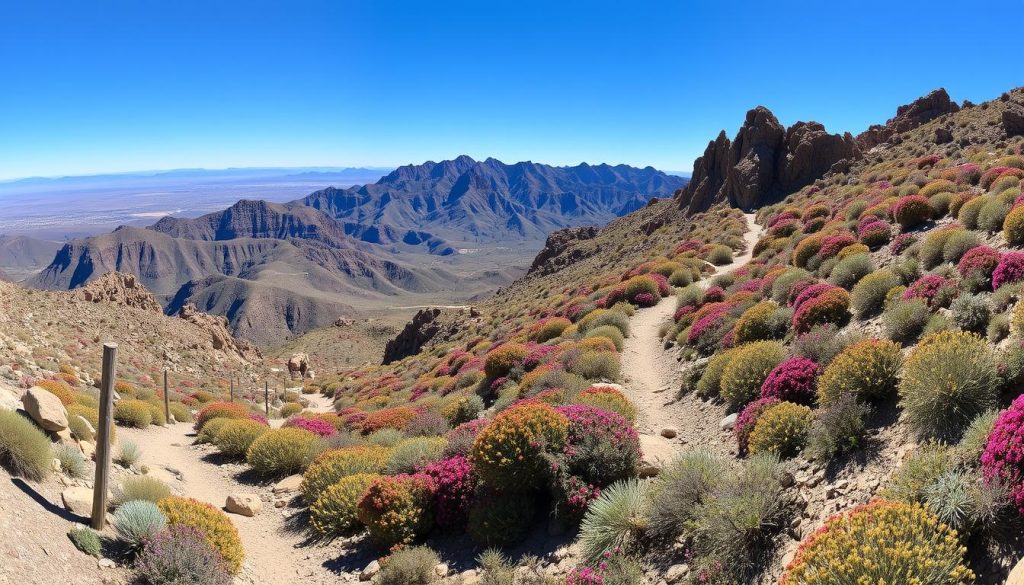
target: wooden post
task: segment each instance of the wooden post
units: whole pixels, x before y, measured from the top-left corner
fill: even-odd
[[[110,438],[112,428],[113,392],[116,369],[117,344],[108,342],[103,345],[102,374],[100,393],[99,422],[97,433],[96,458],[96,468],[91,525],[94,530],[104,530],[107,507],[107,494],[109,482],[109,471],[111,459],[111,451]]]
[[[269,418],[269,382],[265,380],[265,409],[267,417]]]
[[[168,375],[168,371],[165,367],[163,374],[164,407],[165,413],[165,420],[170,421],[171,415],[169,405],[170,403],[169,398]]]
[[[235,378],[231,377],[230,382],[229,394],[230,398],[230,402],[234,402],[234,379]]]

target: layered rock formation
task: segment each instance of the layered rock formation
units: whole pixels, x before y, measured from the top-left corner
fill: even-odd
[[[262,358],[260,351],[248,342],[234,338],[230,332],[228,320],[222,316],[216,316],[201,312],[192,303],[186,303],[178,312],[178,317],[201,328],[209,333],[209,340],[213,349],[227,353],[233,353],[246,360],[255,361]]]
[[[125,306],[158,313],[162,312],[162,308],[153,294],[140,283],[133,274],[115,271],[105,274],[73,292],[73,297],[89,302],[119,304]]]
[[[680,206],[691,212],[704,211],[716,203],[728,201],[732,206],[750,210],[771,202],[808,184],[824,175],[837,162],[859,156],[859,149],[851,134],[829,134],[821,124],[814,122],[799,122],[786,129],[766,107],[759,106],[747,113],[745,120],[735,138],[730,142],[724,131],[708,145],[703,156],[695,161],[691,182],[677,193]]]
[[[547,238],[544,247],[535,258],[527,274],[534,274],[543,275],[552,273],[567,265],[582,259],[587,256],[585,251],[572,245],[579,241],[592,239],[598,235],[599,229],[588,225],[589,227],[567,228],[553,232]]]
[[[940,88],[908,104],[899,106],[895,116],[887,121],[884,125],[873,125],[857,137],[858,144],[862,150],[866,151],[880,144],[892,141],[895,136],[918,127],[943,115],[959,111],[960,107],[952,101],[944,88]]]

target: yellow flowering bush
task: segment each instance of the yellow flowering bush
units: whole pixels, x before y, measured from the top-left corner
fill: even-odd
[[[232,574],[237,574],[241,568],[244,557],[244,552],[238,531],[226,514],[210,504],[193,499],[175,496],[170,496],[160,500],[157,505],[166,517],[168,526],[181,525],[191,527],[200,531],[208,543],[220,552]]]
[[[74,392],[70,389],[68,385],[63,382],[55,380],[38,380],[35,385],[57,396],[66,407],[76,402],[76,397]]]
[[[494,420],[480,431],[475,440],[471,453],[473,467],[484,482],[498,489],[512,489],[523,490],[535,485],[544,478],[545,464],[542,455],[546,452],[560,452],[565,445],[569,424],[568,419],[546,403],[528,402],[511,407],[497,415]]]
[[[231,458],[244,458],[249,448],[255,440],[270,430],[268,426],[257,421],[249,419],[223,419],[226,421],[215,430],[212,442],[224,456]]]
[[[324,490],[314,502],[310,509],[310,523],[314,529],[323,536],[339,536],[349,533],[359,525],[358,512],[358,505],[369,486],[382,476],[374,473],[357,473],[342,478]]]
[[[721,396],[733,406],[742,406],[758,398],[762,386],[769,373],[785,359],[785,350],[780,343],[773,341],[758,341],[739,347],[723,371],[721,381]]]
[[[435,482],[430,476],[423,474],[384,476],[377,478],[369,484],[358,505],[358,519],[368,527],[371,540],[384,549],[399,544],[409,544],[417,538],[425,535],[433,528],[434,518],[431,504],[436,488]]]
[[[305,501],[313,504],[330,487],[347,476],[358,474],[377,474],[382,472],[390,459],[393,451],[385,446],[372,445],[361,445],[328,451],[319,457],[304,473],[300,490]]]
[[[123,399],[116,402],[114,406],[113,418],[117,423],[137,428],[145,428],[149,426],[153,420],[152,413],[148,404],[144,401],[132,399]]]
[[[614,386],[606,384],[595,384],[580,393],[575,402],[616,413],[621,415],[628,420],[631,424],[635,422],[636,416],[636,408],[628,398]]]
[[[323,448],[323,441],[315,434],[306,430],[292,427],[288,428],[272,429],[258,437],[249,447],[246,457],[248,464],[259,474],[265,476],[282,476],[302,471],[319,455]]]
[[[904,584],[913,585],[966,585],[974,582],[974,575],[964,563],[965,548],[961,544],[956,533],[921,506],[878,500],[831,518],[802,544],[780,581],[780,585]]]
[[[772,326],[772,316],[779,307],[774,301],[766,300],[758,303],[743,312],[737,321],[734,330],[735,344],[742,344],[755,341],[771,339],[775,332]]]
[[[860,399],[880,399],[892,394],[898,383],[902,357],[900,346],[894,342],[886,340],[864,340],[850,346],[841,352],[825,369],[818,381],[818,402],[823,405],[833,402],[844,394],[851,394]]]
[[[794,454],[805,445],[812,418],[811,408],[790,402],[781,402],[764,410],[757,419],[748,441],[748,448],[751,454],[767,452],[772,452],[782,456],[789,456]]]

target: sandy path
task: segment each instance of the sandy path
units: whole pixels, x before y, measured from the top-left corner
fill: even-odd
[[[211,452],[207,447],[193,446],[194,432],[191,424],[181,423],[164,427],[150,427],[144,430],[118,427],[119,440],[130,439],[142,449],[141,464],[148,465],[151,473],[170,484],[176,493],[207,502],[222,509],[229,494],[236,493],[253,493],[263,497],[264,503],[263,512],[251,518],[233,514],[228,515],[239,531],[245,551],[244,567],[238,582],[258,584],[309,583],[336,583],[340,577],[323,564],[334,556],[330,549],[308,545],[303,534],[286,530],[286,519],[281,510],[275,508],[271,496],[271,486],[243,484],[235,476],[245,469],[244,465],[234,464],[218,465],[204,458]],[[310,403],[308,410],[322,412],[330,410],[332,401],[318,394],[304,396]],[[271,421],[274,426],[280,426],[280,419]]]
[[[665,351],[659,333],[661,326],[670,322],[676,307],[676,296],[670,296],[661,300],[656,306],[638,311],[631,320],[629,337],[625,340],[622,355],[622,371],[627,393],[638,409],[638,431],[644,434],[657,434],[666,427],[676,428],[684,437],[718,437],[717,418],[697,424],[686,424],[687,429],[682,428],[689,417],[683,417],[674,395],[679,383],[678,364],[671,353]],[[715,273],[726,273],[740,268],[751,259],[753,249],[761,234],[761,227],[754,222],[754,214],[744,214],[748,229],[744,235],[745,251],[734,259],[732,263],[719,267]],[[700,281],[701,286],[707,286],[710,279],[706,278]],[[701,405],[700,410],[714,407]],[[709,428],[704,428],[708,422],[712,423]],[[709,417],[699,416],[694,418],[705,419]]]

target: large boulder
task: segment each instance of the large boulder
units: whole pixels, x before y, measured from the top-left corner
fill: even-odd
[[[109,272],[73,292],[73,296],[88,302],[117,304],[157,313],[162,313],[162,308],[153,294],[144,287],[136,278],[134,274],[119,272]]]
[[[236,494],[232,494],[227,497],[225,508],[228,512],[245,516],[252,517],[258,514],[263,509],[263,503],[259,496],[253,494],[240,493]]]
[[[29,389],[22,398],[22,403],[25,410],[44,430],[55,432],[63,431],[68,428],[67,411],[58,397],[40,387],[36,386]]]
[[[944,88],[939,88],[924,96],[917,99],[910,103],[898,107],[895,116],[887,121],[884,125],[872,125],[864,132],[857,136],[856,141],[864,152],[882,143],[893,141],[896,136],[925,124],[941,116],[959,111],[960,107],[952,101]]]
[[[676,450],[673,444],[661,436],[648,434],[640,434],[639,438],[641,454],[640,468],[639,473],[640,477],[652,477],[658,475],[664,467],[676,457]]]
[[[66,488],[62,493],[61,496],[64,507],[69,511],[79,516],[87,518],[91,517],[93,502],[93,489],[85,487],[74,486]]]
[[[1024,135],[1024,105],[1012,101],[1007,103],[1002,115],[1002,124],[1007,136],[1013,137],[1019,135]]]
[[[287,368],[292,379],[300,378],[304,378],[309,368],[309,356],[305,353],[296,353],[287,361]]]

